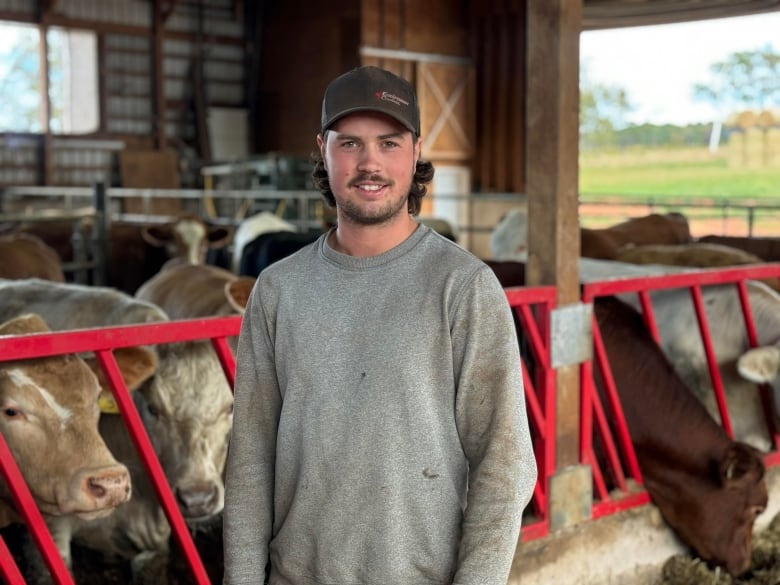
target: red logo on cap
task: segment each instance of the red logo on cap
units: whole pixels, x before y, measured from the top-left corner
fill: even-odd
[[[401,98],[394,94],[384,91],[378,91],[374,94],[379,100],[388,101],[397,105],[409,106],[409,102]]]

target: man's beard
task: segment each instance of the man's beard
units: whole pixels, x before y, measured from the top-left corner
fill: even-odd
[[[403,211],[408,210],[408,193],[411,187],[411,182],[405,190],[406,196],[396,200],[390,199],[383,202],[382,206],[378,208],[372,208],[348,199],[343,201],[337,202],[339,211],[344,220],[357,225],[378,225],[387,222],[398,215]],[[350,182],[350,186],[355,186],[361,183],[379,179],[376,177],[364,175]],[[390,182],[385,180],[380,181],[391,187],[396,185]]]
[[[397,200],[386,201],[382,207],[369,210],[359,204],[349,201],[342,202],[339,206],[340,215],[347,221],[354,224],[363,225],[377,225],[387,222],[398,215],[401,211],[408,209],[408,196]]]

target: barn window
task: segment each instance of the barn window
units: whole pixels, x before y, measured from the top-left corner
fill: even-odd
[[[40,28],[34,25],[0,22],[0,104],[0,132],[18,132],[41,133],[47,131],[62,134],[82,134],[96,131],[99,124],[97,66],[97,36],[92,32],[51,27],[46,32],[47,59],[44,63],[41,54],[42,42]],[[48,104],[45,100],[43,77],[44,65],[48,70]]]

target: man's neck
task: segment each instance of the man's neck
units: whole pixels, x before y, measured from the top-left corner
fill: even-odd
[[[403,242],[414,232],[418,224],[411,215],[404,214],[389,223],[374,225],[358,225],[348,222],[340,221],[337,227],[329,237],[328,242],[331,247],[338,252],[356,257],[372,257],[385,253]]]

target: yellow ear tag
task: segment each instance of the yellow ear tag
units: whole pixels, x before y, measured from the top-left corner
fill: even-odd
[[[113,396],[109,393],[100,393],[98,400],[98,404],[101,412],[109,414],[119,414],[119,409],[117,404]]]

